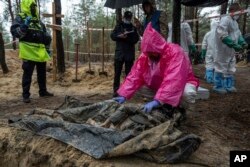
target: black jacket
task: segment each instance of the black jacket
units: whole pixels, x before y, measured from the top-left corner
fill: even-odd
[[[29,27],[24,24],[24,18],[22,18],[19,14],[15,19],[11,27],[11,34],[16,37],[19,38],[20,41],[35,43],[45,44],[45,46],[50,45],[51,41],[51,37],[47,32],[45,26],[41,21],[37,20],[32,20],[30,25]]]
[[[135,45],[138,41],[139,40],[139,36],[135,27],[131,24],[126,24],[123,22],[119,23],[121,24],[116,25],[115,29],[112,31],[111,35],[111,39],[116,42],[115,56],[115,60],[124,61],[134,61],[135,59]],[[123,39],[118,37],[117,36],[125,32],[125,31],[129,31],[127,32],[134,31],[131,33],[127,34],[127,38]]]

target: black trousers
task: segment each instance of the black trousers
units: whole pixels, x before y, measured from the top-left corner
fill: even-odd
[[[128,75],[133,65],[133,62],[135,61],[123,61],[115,60],[114,65],[114,69],[115,73],[114,75],[113,90],[115,94],[116,92],[119,88],[120,84],[120,78],[124,62],[125,64],[125,72],[126,76]]]
[[[23,98],[29,98],[30,94],[30,87],[32,80],[32,75],[35,67],[36,65],[37,75],[37,79],[39,87],[39,94],[42,94],[47,91],[46,84],[46,62],[41,62],[27,61],[23,61],[22,67],[23,71],[22,83],[23,93]]]

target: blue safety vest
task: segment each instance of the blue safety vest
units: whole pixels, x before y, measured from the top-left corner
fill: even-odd
[[[151,19],[149,20],[148,21],[145,17],[144,24],[144,30],[145,30],[149,22],[153,23],[152,24],[152,27],[157,31],[160,33],[161,33],[159,20],[161,12],[162,11],[156,10],[153,14]]]

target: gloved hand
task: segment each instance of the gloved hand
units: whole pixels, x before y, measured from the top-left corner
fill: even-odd
[[[236,44],[233,46],[233,48],[236,52],[240,52],[244,50],[243,49],[240,45]]]
[[[244,49],[248,49],[248,44],[246,43],[244,43],[240,46]]]
[[[119,104],[123,104],[126,100],[126,98],[122,96],[118,96],[118,97],[113,98],[113,100],[119,103]]]
[[[198,51],[197,50],[194,44],[190,45],[189,44],[189,49],[190,53],[194,53]]]
[[[51,57],[51,51],[47,49],[46,50],[47,52],[50,57]]]
[[[143,112],[148,113],[149,113],[153,110],[152,109],[157,107],[160,106],[160,102],[156,100],[154,100],[144,105]]]
[[[232,40],[230,36],[226,36],[228,37],[223,38],[222,42],[228,46],[228,47],[233,48],[236,52],[240,52],[243,48],[238,44],[237,44]]]
[[[30,16],[29,16],[25,18],[24,23],[26,26],[30,26],[29,25],[31,22],[32,17]]]
[[[207,50],[206,49],[202,49],[201,57],[204,61],[206,54]]]

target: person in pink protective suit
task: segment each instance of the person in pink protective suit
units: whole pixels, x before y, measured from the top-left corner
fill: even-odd
[[[119,96],[113,99],[121,104],[125,102],[128,98],[129,100],[137,90],[144,85],[156,92],[154,100],[144,105],[143,111],[148,113],[152,111],[152,109],[164,104],[169,105],[172,107],[177,107],[179,104],[184,91],[185,85],[188,83],[193,85],[197,88],[199,84],[198,80],[194,76],[191,65],[189,59],[180,46],[176,44],[168,43],[166,41],[157,31],[153,29],[151,23],[147,27],[144,33],[141,45],[141,50],[142,52],[140,56],[133,66],[129,74],[123,83],[120,87],[117,92]]]

